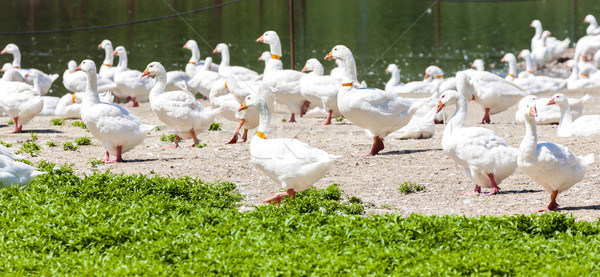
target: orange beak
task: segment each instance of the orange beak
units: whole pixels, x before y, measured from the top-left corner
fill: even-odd
[[[114,50],[112,54],[113,55],[118,55],[117,50]]]
[[[585,19],[582,21],[585,23],[587,23],[587,20]]]
[[[3,49],[0,53],[1,54],[5,54],[9,52],[5,49]]]
[[[307,69],[305,65],[301,71],[303,72],[307,71]]]
[[[424,79],[428,79],[430,76],[430,75],[426,73]]]
[[[75,71],[82,71],[81,66],[80,64],[76,69]]]
[[[100,49],[102,48],[102,44],[101,42],[98,46],[99,50]]]
[[[184,44],[182,48],[187,49],[188,48],[187,44],[188,43]]]
[[[530,25],[530,27],[533,27],[533,21]]]
[[[329,54],[325,56],[325,58],[323,59],[328,60],[333,59],[332,52],[329,52]]]
[[[263,61],[263,59],[261,55],[259,58],[258,56],[258,59],[259,61]]]
[[[547,104],[547,105],[551,105],[556,104],[554,98],[552,98]]]
[[[506,62],[505,58],[503,58],[499,61],[503,62]]]
[[[386,73],[389,73],[389,71],[387,67],[385,70]]]
[[[537,117],[537,110],[535,106],[531,107],[530,108],[529,114],[535,117]]]
[[[552,32],[548,31],[547,36],[548,37],[552,34],[550,33]]]
[[[522,55],[520,54],[516,57],[521,58],[522,58]]]
[[[475,64],[473,62],[471,65],[471,68],[474,68],[475,66]]]
[[[259,37],[256,41],[257,42],[264,42],[263,36]]]
[[[140,77],[148,76],[149,78],[150,73],[147,68],[146,68],[142,75]]]
[[[245,99],[239,108],[238,111],[240,111],[248,109],[248,107],[246,106]]]
[[[218,50],[216,46],[215,49],[214,48],[213,53],[218,53]]]
[[[438,104],[436,113],[438,113],[446,106],[440,101],[438,101]]]

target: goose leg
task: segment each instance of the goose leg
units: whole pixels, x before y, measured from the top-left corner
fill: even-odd
[[[491,173],[487,175],[492,185],[492,191],[488,193],[484,194],[485,195],[487,196],[496,194],[498,193],[500,189],[497,185],[494,179],[494,175]]]
[[[190,129],[189,132],[191,133],[193,140],[194,141],[192,145],[188,146],[188,148],[191,148],[199,144],[199,140],[196,135],[194,129]]]
[[[14,117],[16,118],[13,118],[14,124],[14,129],[15,130],[6,132],[6,134],[15,133],[19,133],[21,131],[22,127],[22,126],[19,127],[18,117]]]
[[[476,184],[474,190],[474,191],[469,192],[461,193],[461,195],[470,195],[477,194],[481,193],[481,188],[480,186]]]
[[[485,108],[485,114],[480,124],[487,124],[491,123],[489,112],[490,108]]]
[[[132,100],[132,104],[127,107],[138,107],[139,105],[139,104],[136,99],[136,97],[133,97]]]
[[[263,203],[280,204],[280,203],[284,197],[289,196],[293,197],[291,198],[294,199],[295,199],[295,193],[294,189],[288,189],[287,192],[278,193],[276,194],[270,198],[263,201]]]
[[[552,211],[556,211],[559,209],[559,205],[557,204],[556,199],[558,192],[557,190],[553,190],[551,194],[551,201],[547,208],[538,210],[538,212]]]
[[[373,139],[374,141],[371,152],[367,154],[363,155],[361,155],[362,157],[371,156],[377,155],[379,152],[380,151],[384,149],[384,144],[383,139],[378,136],[374,136]]]
[[[309,105],[310,107],[310,102],[306,100],[305,102],[304,100],[303,106],[302,104],[300,115],[301,117],[306,114],[306,110],[307,112]]]
[[[242,137],[241,142],[246,142],[247,140],[248,129],[244,129],[244,133]]]
[[[105,157],[102,161],[104,163],[108,163],[109,161],[109,152],[107,151],[106,150]]]
[[[245,122],[245,119],[240,119],[238,125],[234,131],[231,139],[227,142],[224,144],[229,144],[236,143],[238,138],[239,132],[241,128]]]
[[[180,142],[180,138],[177,134],[174,140],[174,145],[170,145],[165,147],[166,148],[177,148],[178,146],[179,140]]]
[[[286,122],[289,123],[294,123],[296,122],[295,118],[295,114],[293,113],[292,113],[289,121]]]
[[[332,114],[333,111],[331,110],[329,110],[327,118],[325,121],[326,122],[321,122],[315,124],[317,125],[329,125],[331,124]]]
[[[108,151],[107,150],[107,155],[106,159],[107,161],[104,163],[114,163],[123,162],[124,160],[122,158],[122,146],[117,146],[117,152],[116,159],[113,161],[108,160]]]

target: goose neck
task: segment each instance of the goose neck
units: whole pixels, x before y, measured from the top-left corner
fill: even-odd
[[[534,63],[532,57],[529,55],[525,56],[524,55],[524,59],[526,63],[526,71],[532,74],[533,74],[534,70],[533,63]]]
[[[270,48],[270,52],[272,55],[276,55],[280,57],[282,56],[281,42],[280,41],[278,37],[276,40],[270,43],[269,42]]]
[[[86,72],[87,76],[87,83],[85,91],[85,96],[83,100],[82,99],[82,103],[91,104],[95,104],[100,102],[99,97],[97,90],[97,75],[95,71],[93,72]]]
[[[259,133],[260,132],[266,135],[268,135],[270,128],[270,112],[266,102],[263,101],[259,107],[258,109],[259,115],[259,125],[257,129]]]
[[[324,74],[324,66],[323,68],[322,64],[318,63],[313,66],[312,73],[315,75],[319,76],[323,76]]]
[[[162,71],[156,74],[156,81],[150,92],[150,96],[155,96],[164,93],[166,89],[167,78],[166,73],[165,71]]]
[[[572,122],[573,121],[571,112],[570,107],[568,103],[564,103],[566,104],[559,105],[561,116],[558,129],[568,128],[569,126]]]
[[[537,162],[537,147],[538,141],[536,124],[534,118],[530,117],[526,117],[525,124],[526,129],[525,134],[519,148],[519,157],[518,157],[521,162],[528,163]]]
[[[120,70],[124,70],[127,69],[128,65],[128,62],[127,55],[125,54],[121,55],[119,55],[119,59],[118,66],[117,66]]]
[[[221,55],[222,59],[220,65],[221,66],[230,66],[230,55],[229,50],[227,47],[223,47],[221,50]]]
[[[113,53],[114,50],[113,49],[111,45],[108,44],[104,46],[105,52],[105,58],[103,62],[104,65],[112,66],[114,58]]]
[[[18,50],[13,53],[13,60],[12,64],[13,68],[21,68],[21,55],[19,50]]]
[[[341,63],[344,74],[344,76],[342,79],[342,83],[358,83],[357,78],[356,68],[356,64],[354,59],[351,55],[340,60],[343,62]]]
[[[444,130],[444,136],[448,136],[452,134],[454,130],[456,130],[464,127],[464,125],[468,111],[468,107],[465,98],[461,97],[457,102],[455,111]]]
[[[190,62],[197,64],[199,64],[198,63],[200,59],[200,52],[198,47],[196,46],[192,47],[191,48],[192,56],[189,61]]]
[[[511,57],[510,57],[506,59],[509,66],[508,73],[508,74],[511,78],[515,78],[517,73],[516,64],[516,60]]]

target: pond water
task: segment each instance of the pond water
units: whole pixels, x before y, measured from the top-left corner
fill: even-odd
[[[402,70],[402,81],[422,79],[427,65],[437,64],[449,75],[469,67],[473,59],[483,58],[487,67],[495,65],[494,71],[500,74],[505,71],[505,65],[498,62],[505,52],[516,52],[529,47],[534,31],[529,25],[536,18],[559,39],[570,38],[574,41],[584,35],[587,24],[582,23],[584,16],[590,13],[600,18],[600,0],[492,1],[442,1],[437,7],[433,1],[417,0],[294,0],[295,67],[300,70],[306,60],[313,57],[320,59],[328,71],[335,63],[321,60],[336,44],[344,44],[352,50],[356,58],[359,78],[368,82],[369,86],[382,88],[389,77],[384,71],[388,63],[396,63]],[[1,44],[15,43],[21,48],[23,67],[37,68],[46,72],[62,74],[70,58],[79,61],[88,57],[100,64],[105,53],[96,47],[104,39],[110,39],[114,46],[123,45],[129,50],[129,68],[141,70],[151,61],[160,61],[169,70],[183,69],[191,53],[181,47],[190,38],[199,42],[202,57],[212,56],[216,63],[221,59],[211,52],[216,44],[223,42],[230,44],[231,64],[247,66],[261,73],[265,64],[256,60],[269,46],[254,42],[265,30],[276,30],[282,39],[284,67],[290,67],[290,53],[289,0],[243,0],[221,7],[178,17],[130,25],[92,30],[35,34],[14,34],[20,32],[59,30],[123,23],[164,16],[173,13],[172,8],[182,12],[228,3],[233,0],[118,0],[84,1],[45,0],[41,1],[1,0],[0,14],[4,23],[0,27]],[[51,95],[61,95],[66,93],[60,79],[54,83]],[[12,57],[2,55],[0,63],[12,61]]]

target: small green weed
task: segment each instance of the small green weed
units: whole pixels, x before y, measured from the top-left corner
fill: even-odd
[[[405,182],[401,184],[398,189],[400,193],[405,194],[407,194],[424,190],[424,187],[418,184],[414,183]]]
[[[31,137],[29,140],[29,141],[34,142],[38,140],[37,134],[33,132],[30,133]]]
[[[70,142],[64,142],[63,145],[63,149],[66,151],[74,151],[78,149],[78,145],[76,144],[74,144]]]
[[[344,120],[344,117],[342,116],[338,117],[335,119],[337,122],[340,122]]]
[[[10,125],[14,124],[14,121],[11,119],[7,121],[7,124]]]
[[[209,131],[220,131],[222,130],[221,125],[221,123],[219,123],[213,122],[209,128]]]
[[[155,126],[153,129],[153,131],[159,131],[162,129],[158,126]]]
[[[83,121],[75,121],[70,125],[77,127],[84,128],[82,129],[87,129],[87,127]]]
[[[162,134],[160,140],[160,141],[169,142],[174,142],[175,138],[176,138],[176,134],[167,135],[163,134]],[[181,137],[179,140],[180,142],[184,140]]]
[[[92,167],[96,167],[98,165],[103,164],[101,160],[97,158],[92,158],[88,159],[88,161],[91,165]]]
[[[196,148],[203,148],[207,146],[207,144],[205,143],[199,143],[193,146]]]
[[[15,161],[21,162],[27,164],[31,166],[33,166],[33,163],[31,161],[23,159],[16,159]]]
[[[91,145],[91,141],[90,137],[86,136],[82,137],[80,137],[75,139],[74,141],[77,145],[81,146],[82,145]]]
[[[11,147],[12,145],[12,144],[7,142],[1,141],[0,140],[0,144],[6,147]]]
[[[285,118],[281,119],[281,122],[286,122],[287,120],[288,119]]]
[[[54,147],[58,145],[54,142],[52,141],[47,141],[46,145],[49,147]]]
[[[27,153],[31,156],[33,157],[39,155],[40,149],[41,151],[41,146],[35,142],[38,139],[36,134],[32,132],[31,133],[31,137],[28,141],[24,142],[20,149],[16,152],[17,154],[22,153]]]
[[[59,118],[54,118],[50,120],[51,127],[52,126],[60,126],[64,125],[65,119]]]

